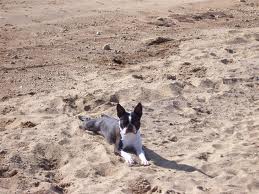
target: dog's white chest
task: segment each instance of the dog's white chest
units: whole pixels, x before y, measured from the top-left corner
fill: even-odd
[[[139,148],[137,147],[141,146],[141,139],[140,134],[138,131],[137,134],[130,133],[126,134],[121,134],[121,136],[122,140],[121,138],[123,144],[123,148],[130,147]]]

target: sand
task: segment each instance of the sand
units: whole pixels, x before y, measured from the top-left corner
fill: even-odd
[[[259,2],[255,0],[215,0],[211,1],[129,0],[91,0],[85,1],[41,0],[1,0],[0,5],[0,172],[0,194],[48,193],[86,194],[91,193],[155,193],[174,194],[212,193],[218,194],[259,193],[259,41]],[[118,101],[129,110],[140,101],[144,107],[141,131],[147,157],[152,165],[146,167],[137,165],[130,167],[121,159],[113,154],[113,148],[101,137],[79,129],[78,115],[86,115],[96,117],[103,113],[116,116],[115,108]],[[110,46],[110,50],[102,49],[106,44]]]

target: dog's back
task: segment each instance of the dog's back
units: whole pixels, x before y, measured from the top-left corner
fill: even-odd
[[[120,129],[119,128],[118,120],[112,117],[106,115],[102,115],[101,117],[96,119],[92,119],[87,117],[79,116],[79,119],[84,122],[83,123],[80,127],[80,128],[98,133],[100,132],[110,144],[114,144],[116,139],[116,130]]]

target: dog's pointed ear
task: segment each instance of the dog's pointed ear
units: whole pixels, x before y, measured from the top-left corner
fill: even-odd
[[[116,108],[117,110],[117,115],[119,118],[123,116],[124,113],[125,115],[126,110],[119,104],[118,103]]]
[[[134,113],[138,115],[140,118],[142,115],[142,104],[140,103],[138,103],[134,110]]]

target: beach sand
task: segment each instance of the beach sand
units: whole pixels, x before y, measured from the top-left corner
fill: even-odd
[[[172,1],[168,0],[88,0],[68,1],[60,0],[22,0],[1,0],[0,5],[0,188],[0,194],[25,193],[44,194],[65,193],[69,194],[108,193],[112,194],[129,193],[147,193],[182,194],[207,193],[220,194],[259,193],[259,2],[255,0]],[[140,101],[144,106],[141,131],[147,157],[150,161],[150,166],[135,165],[130,168],[120,157],[113,155],[113,146],[109,144],[101,137],[79,129],[78,115],[97,117],[105,113],[116,117],[116,108],[117,101],[130,111]]]

